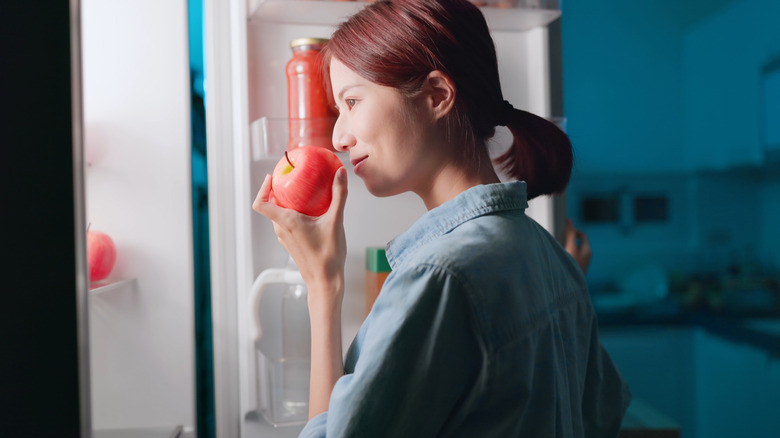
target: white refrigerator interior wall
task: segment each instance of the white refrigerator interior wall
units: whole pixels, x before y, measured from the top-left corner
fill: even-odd
[[[192,226],[190,159],[189,80],[187,52],[187,5],[185,1],[166,2],[117,0],[111,1],[86,0],[82,2],[84,98],[87,220],[93,229],[107,232],[114,240],[119,254],[111,279],[137,279],[134,284],[90,297],[90,339],[93,424],[94,429],[194,425],[194,356]]]

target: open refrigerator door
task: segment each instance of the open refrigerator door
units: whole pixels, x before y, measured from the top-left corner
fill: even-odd
[[[271,222],[252,211],[251,204],[266,174],[270,174],[287,147],[287,89],[285,66],[292,55],[289,42],[300,37],[329,38],[338,23],[368,3],[351,1],[255,0],[206,0],[204,10],[206,43],[208,172],[211,226],[212,293],[217,436],[243,438],[297,436],[303,423],[274,427],[263,412],[270,389],[262,385],[264,370],[257,350],[257,317],[263,318],[264,306],[278,306],[267,293],[259,304],[252,286],[265,270],[283,268],[289,257],[277,241]],[[558,1],[518,0],[504,7],[499,0],[482,7],[496,43],[504,97],[516,106],[545,117],[551,117],[548,24],[560,16]],[[369,194],[359,178],[355,176],[346,156],[341,156],[348,171],[349,195],[345,210],[345,227],[347,236],[346,287],[343,308],[343,343],[345,352],[365,316],[365,256],[367,247],[383,247],[426,212],[423,203],[411,193],[379,199]],[[528,213],[555,235],[559,235],[564,219],[563,200],[544,197],[533,201]],[[506,145],[508,132],[499,131],[491,145],[491,154],[499,154]]]

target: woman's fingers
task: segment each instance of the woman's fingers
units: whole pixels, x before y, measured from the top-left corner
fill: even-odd
[[[338,214],[342,214],[344,209],[348,192],[347,175],[345,167],[339,168],[334,176],[334,180],[332,186],[332,197],[331,204],[327,213],[328,214],[333,214],[334,212],[338,212]]]
[[[253,210],[267,217],[275,222],[282,218],[283,213],[286,209],[277,206],[274,202],[272,187],[272,176],[267,174],[252,205]],[[343,213],[348,192],[346,168],[342,167],[337,170],[334,176],[332,187],[332,200],[327,214],[334,212]]]
[[[272,176],[266,175],[251,208],[269,219],[273,222],[274,231],[280,242],[295,259],[297,253],[300,258],[318,254],[341,251],[344,238],[343,223],[343,213],[348,192],[346,170],[343,166],[336,171],[331,188],[332,198],[328,211],[319,217],[307,216],[290,209],[280,207],[274,203],[272,184]]]
[[[578,250],[577,243],[577,231],[574,227],[571,219],[567,219],[564,232],[565,246],[566,251],[574,256]]]
[[[589,249],[590,247],[587,236],[584,232],[578,230],[576,236],[579,241],[579,247],[583,249],[587,248]]]
[[[271,186],[271,175],[267,174],[263,182],[253,203],[253,209],[259,213],[263,214],[261,211],[266,203],[270,202]]]
[[[592,251],[590,247],[587,235],[583,232],[575,228],[571,220],[572,219],[567,219],[565,230],[565,243],[564,248],[577,262],[583,271],[583,272],[587,272],[592,256]]]
[[[286,214],[286,210],[278,206],[274,203],[274,198],[272,188],[272,176],[267,174],[252,205],[253,210],[269,218],[274,222],[278,222]]]
[[[338,296],[343,293],[343,277],[346,254],[346,239],[343,223],[343,212],[346,204],[347,192],[347,182],[346,169],[342,167],[337,170],[331,188],[332,198],[328,211],[319,217],[308,216],[291,209],[283,208],[275,204],[271,176],[266,176],[252,205],[253,210],[271,220],[278,241],[296,263],[306,284],[326,287],[329,292]]]

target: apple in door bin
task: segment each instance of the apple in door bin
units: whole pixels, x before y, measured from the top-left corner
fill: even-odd
[[[115,245],[113,241],[106,233],[91,230],[87,232],[87,259],[89,271],[90,282],[102,280],[108,277],[114,266],[116,259],[117,253]]]
[[[320,216],[328,210],[332,197],[332,183],[336,172],[342,165],[340,159],[331,151],[321,147],[311,146],[302,146],[291,150],[285,154],[277,164],[273,172],[272,181],[273,200],[277,206],[292,209],[308,216]]]

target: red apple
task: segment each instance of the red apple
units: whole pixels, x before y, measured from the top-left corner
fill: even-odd
[[[332,197],[332,183],[336,172],[342,165],[340,159],[331,151],[321,147],[311,146],[305,146],[291,149],[277,164],[273,172],[272,181],[273,200],[279,206],[292,209],[309,216],[320,216],[328,210]]]
[[[112,239],[105,233],[98,231],[87,231],[87,259],[89,270],[90,281],[92,282],[104,279],[109,275],[113,268],[117,254],[115,245]]]

